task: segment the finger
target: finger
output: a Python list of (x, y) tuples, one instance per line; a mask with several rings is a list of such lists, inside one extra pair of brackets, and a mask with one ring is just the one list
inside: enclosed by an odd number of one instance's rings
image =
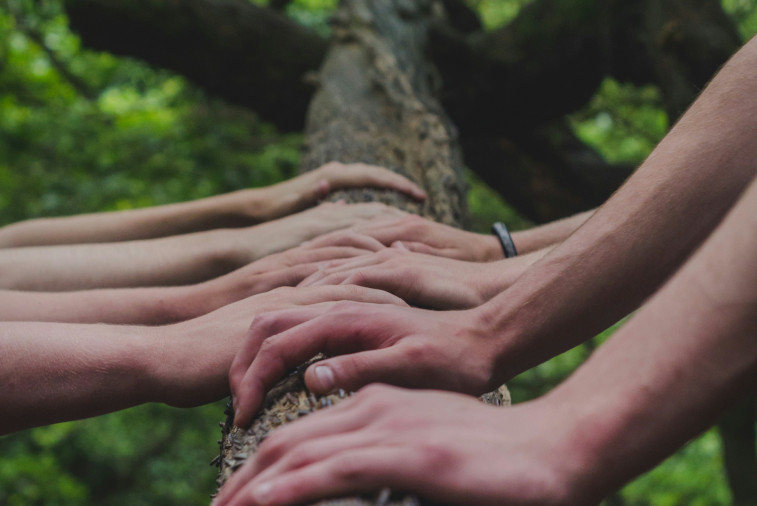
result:
[(392, 256), (384, 254), (385, 249), (374, 254), (368, 254), (344, 259), (340, 259), (321, 264), (321, 267), (318, 272), (319, 277), (323, 277), (340, 273), (348, 273), (354, 270), (379, 265), (392, 258)]
[(372, 237), (387, 246), (393, 242), (399, 240), (413, 240), (419, 237), (419, 227), (423, 222), (424, 219), (416, 215), (411, 214), (407, 214), (397, 219), (382, 219), (378, 218), (366, 223), (353, 225), (352, 230)]
[(350, 247), (372, 251), (378, 251), (385, 248), (383, 244), (372, 237), (348, 230), (334, 232), (317, 237), (309, 241), (305, 247), (309, 249), (315, 249), (329, 246), (336, 247), (340, 246), (345, 247)]
[(296, 256), (295, 263), (300, 263), (321, 262), (326, 260), (347, 258), (351, 258), (364, 255), (373, 251), (368, 248), (364, 248), (355, 244), (350, 245), (344, 244), (342, 245), (334, 245), (321, 247), (307, 248), (303, 248)]
[[(286, 331), (314, 318), (327, 311), (329, 304), (319, 304), (310, 306), (306, 306), (263, 313), (255, 316), (242, 346), (235, 356), (229, 370), (229, 383), (232, 396), (232, 402), (236, 410), (240, 411), (238, 406), (253, 406), (248, 408), (249, 412), (244, 412), (244, 421), (250, 419), (252, 414), (262, 400), (262, 393), (256, 391), (252, 392), (244, 391), (241, 386), (250, 366), (256, 357), (261, 345), (267, 337)], [(244, 399), (248, 399), (245, 404)]]
[[(251, 479), (302, 444), (317, 440), (328, 440), (329, 436), (345, 434), (365, 426), (365, 417), (360, 415), (360, 410), (356, 410), (354, 399), (349, 399), (326, 410), (309, 415), (306, 420), (288, 424), (273, 431), (263, 443), (260, 448), (239, 471), (235, 472), (219, 492), (218, 502), (222, 504), (231, 497)], [(321, 453), (318, 447), (314, 447), (308, 450), (309, 455), (317, 455)], [(303, 464), (311, 459), (303, 459)]]
[(292, 287), (296, 286), (302, 281), (318, 271), (318, 263), (308, 263), (310, 264), (297, 265), (292, 267), (288, 267), (262, 275), (262, 279), (254, 284), (248, 295), (252, 295), (264, 293), (279, 287)]
[(364, 303), (397, 305), (406, 307), (407, 305), (402, 299), (385, 291), (376, 289), (353, 285), (337, 285), (333, 286), (309, 287), (292, 290), (292, 303), (303, 305), (309, 305), (335, 301), (351, 301)]
[(343, 273), (329, 274), (322, 269), (320, 269), (302, 281), (298, 286), (299, 287), (327, 286), (332, 285), (339, 285), (350, 275), (347, 273)]
[(389, 487), (396, 490), (419, 491), (429, 487), (425, 484), (430, 478), (420, 471), (425, 461), (426, 457), (408, 448), (397, 446), (388, 447), (370, 446), (339, 452), (311, 465), (276, 476), (267, 481), (253, 480), (237, 492), (228, 504), (300, 504), (311, 503), (322, 499), (373, 492)]
[(343, 389), (347, 391), (355, 391), (374, 382), (406, 387), (432, 387), (438, 375), (424, 366), (424, 360), (407, 345), (397, 344), (387, 348), (371, 350), (337, 356), (313, 364), (306, 370), (305, 381), (308, 388), (315, 394), (325, 394), (337, 389)]
[(402, 240), (404, 241), (396, 241), (391, 243), (391, 247), (402, 249), (413, 252), (426, 254), (436, 256), (447, 257), (449, 258), (454, 256), (451, 250), (444, 248), (446, 249), (437, 248), (421, 242)]
[(421, 201), (427, 198), (425, 191), (407, 178), (386, 168), (360, 163), (354, 163), (350, 164), (343, 164), (340, 169), (330, 180), (331, 185), (333, 189), (352, 187), (364, 186), (393, 189), (410, 196)]
[[(259, 407), (266, 391), (290, 370), (322, 351), (328, 353), (332, 350), (339, 350), (343, 352), (360, 350), (364, 346), (372, 347), (381, 336), (377, 333), (360, 335), (359, 332), (366, 324), (363, 313), (375, 305), (350, 302), (340, 302), (326, 310), (322, 310), (322, 314), (280, 333), (273, 335), (264, 329), (260, 332), (254, 333), (244, 349), (244, 355), (239, 361), (235, 358), (230, 374), (231, 390), (236, 399), (235, 412), (235, 424), (243, 427), (249, 424), (253, 414)], [(321, 304), (311, 307), (322, 308)]]

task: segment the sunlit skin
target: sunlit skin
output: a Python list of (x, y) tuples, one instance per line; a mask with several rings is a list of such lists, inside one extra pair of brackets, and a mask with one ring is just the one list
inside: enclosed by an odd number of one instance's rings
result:
[(277, 219), (311, 207), (334, 190), (353, 187), (371, 187), (393, 189), (418, 200), (424, 200), (426, 196), (422, 189), (404, 177), (385, 168), (362, 164), (344, 164), (332, 162), (312, 171), (268, 187), (247, 189), (197, 200), (160, 206), (114, 212), (106, 212), (64, 217), (34, 219), (0, 227), (0, 248), (68, 244), (118, 242), (163, 237), (219, 228), (242, 227)]
[(163, 286), (136, 288), (97, 289), (66, 292), (43, 292), (0, 290), (0, 321), (40, 321), (82, 323), (109, 323), (154, 325), (178, 322), (197, 317), (239, 300), (283, 286), (295, 286), (307, 276), (318, 271), (325, 260), (352, 258), (370, 253), (383, 246), (355, 240), (355, 245), (332, 246), (320, 248), (298, 247), (268, 256), (225, 275), (200, 283), (182, 286)]
[(332, 286), (307, 288), (281, 288), (241, 300), (203, 316), (176, 324), (155, 327), (141, 326), (31, 322), (0, 322), (0, 382), (4, 385), (0, 392), (0, 402), (4, 407), (4, 415), (0, 419), (0, 435), (35, 426), (93, 416), (148, 402), (160, 402), (183, 407), (194, 406), (220, 399), (229, 393), (227, 373), (232, 359), (245, 339), (248, 328), (258, 313), (302, 305), (313, 311), (346, 300), (405, 305), (401, 300), (385, 292), (353, 286)]
[[(340, 449), (334, 459), (319, 467), (277, 437), (281, 451), (262, 464), (255, 458), (222, 496), (221, 504), (287, 503), (370, 488), (381, 481), (390, 485), (404, 470), (412, 476), (399, 487), (423, 494), (432, 484), (447, 492), (446, 498), (470, 497), (479, 472), (492, 481), (514, 486), (484, 487), (481, 503), (535, 504), (592, 502), (653, 464), (713, 421), (713, 417), (753, 381), (757, 350), (753, 342), (757, 313), (757, 267), (755, 263), (757, 200), (756, 168), (757, 96), (757, 40), (752, 40), (728, 63), (634, 175), (573, 234), (524, 272), (506, 291), (477, 308), (453, 313), (345, 302), (315, 313), (296, 308), (259, 316), (229, 372), (238, 425), (246, 426), (262, 400), (262, 393), (305, 353), (324, 351), (335, 356), (308, 369), (305, 380), (312, 391), (323, 392), (340, 387), (354, 389), (373, 382), (480, 393), (600, 332), (656, 294), (634, 318), (574, 376), (546, 399), (502, 413), (498, 425), (544, 441), (524, 449), (503, 438), (501, 451), (509, 463), (484, 469), (464, 463), (487, 461), (450, 449), (461, 479), (454, 480), (398, 453), (367, 454), (376, 440), (366, 416), (358, 419), (353, 432), (332, 437)], [(554, 437), (545, 437), (552, 428), (539, 425), (533, 417), (520, 415), (533, 410), (561, 419), (566, 428)], [(316, 423), (349, 410), (305, 418), (286, 431), (303, 431), (319, 441)], [(427, 419), (429, 436), (417, 438), (417, 446), (434, 445), (434, 420)], [(549, 472), (535, 484), (527, 478), (537, 465)], [(476, 413), (460, 431), (476, 431)], [(571, 455), (569, 466), (555, 461), (563, 455)], [(284, 477), (297, 484), (285, 491)], [(342, 473), (333, 462), (347, 467)]]

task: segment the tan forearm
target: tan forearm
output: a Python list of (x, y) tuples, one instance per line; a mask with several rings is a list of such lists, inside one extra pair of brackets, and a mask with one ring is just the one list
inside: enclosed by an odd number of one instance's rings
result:
[(570, 413), (575, 423), (575, 444), (582, 457), (576, 460), (592, 464), (582, 472), (594, 482), (605, 482), (611, 487), (618, 485), (653, 465), (697, 433), (716, 421), (718, 414), (740, 396), (752, 391), (757, 384), (757, 262), (753, 253), (757, 245), (757, 181), (706, 243), (674, 277), (570, 379), (550, 394), (548, 401), (564, 408), (563, 417)]
[(240, 266), (246, 259), (246, 255), (255, 256), (255, 246), (250, 244), (248, 251), (241, 251), (248, 245), (235, 237), (237, 230), (216, 230), (166, 238), (118, 243), (17, 248), (0, 250), (0, 287), (5, 289), (39, 291), (64, 291), (109, 288), (190, 284), (212, 278), (228, 272)]
[(147, 328), (98, 325), (76, 325), (49, 323), (0, 323), (0, 381), (4, 387), (0, 391), (0, 402), (5, 409), (0, 421), (0, 434), (49, 423), (93, 416), (153, 400), (154, 390), (146, 373), (146, 358), (151, 354), (154, 337)]
[(148, 239), (184, 234), (218, 228), (238, 227), (255, 224), (272, 211), (271, 206), (263, 191), (250, 189), (187, 202), (131, 210), (86, 214), (66, 217), (42, 218), (12, 224), (0, 229), (0, 248), (67, 244), (102, 243)]
[(202, 315), (238, 298), (233, 298), (235, 294), (226, 297), (224, 293), (214, 293), (201, 284), (178, 287), (159, 287), (85, 290), (69, 292), (37, 292), (0, 290), (0, 321), (26, 321), (72, 323), (98, 323), (144, 325), (159, 325), (182, 321)]
[(519, 254), (525, 254), (552, 246), (564, 240), (573, 233), (591, 217), (595, 210), (591, 210), (576, 215), (533, 228), (512, 233), (512, 237)]
[(757, 103), (751, 99), (757, 92), (757, 40), (753, 40), (724, 69), (631, 179), (577, 231), (521, 277), (504, 296), (493, 299), (488, 306), (489, 318), (498, 320), (504, 343), (502, 370), (511, 370), (516, 373), (579, 343), (607, 327), (634, 309), (669, 277), (716, 226), (756, 172), (757, 146), (752, 140), (757, 128)]

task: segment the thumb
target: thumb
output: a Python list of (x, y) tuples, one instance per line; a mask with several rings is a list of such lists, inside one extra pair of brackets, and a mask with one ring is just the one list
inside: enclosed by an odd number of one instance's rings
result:
[(409, 363), (407, 356), (397, 346), (384, 349), (367, 351), (330, 358), (316, 363), (310, 366), (305, 373), (305, 381), (309, 390), (316, 394), (325, 394), (340, 389), (348, 391), (355, 391), (366, 385), (373, 383), (383, 383), (401, 386), (418, 386), (424, 379), (416, 377), (421, 368)]

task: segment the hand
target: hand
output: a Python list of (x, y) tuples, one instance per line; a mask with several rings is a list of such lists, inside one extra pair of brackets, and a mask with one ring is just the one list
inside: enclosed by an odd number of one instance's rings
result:
[[(411, 252), (397, 247), (391, 247), (371, 254), (329, 261), (302, 281), (299, 286), (317, 286), (341, 284), (351, 284), (385, 290), (398, 296), (412, 305), (438, 309), (464, 309), (477, 306), (485, 302), (498, 291), (490, 288), (492, 280), (498, 277), (503, 267), (500, 263), (475, 263)], [(496, 287), (502, 289), (507, 287)]]
[(216, 400), (228, 394), (228, 375), (229, 367), (235, 355), (244, 343), (248, 329), (261, 313), (302, 306), (301, 309), (314, 315), (337, 303), (346, 300), (406, 306), (402, 300), (385, 292), (352, 286), (297, 288), (281, 288), (236, 302), (205, 315), (191, 320), (155, 329), (159, 343), (151, 353), (152, 360), (147, 377), (151, 378), (150, 389), (156, 396), (153, 400), (164, 402), (175, 406), (195, 406)]
[[(365, 223), (356, 224), (347, 231), (374, 238), (386, 246), (390, 246), (400, 240), (405, 248), (411, 251), (461, 260), (481, 262), (503, 259), (503, 253), (497, 239), (493, 236), (469, 232), (446, 225), (440, 224), (415, 215), (406, 215), (396, 220), (390, 221), (383, 219)], [(332, 233), (328, 238), (338, 244), (344, 232)], [(329, 245), (325, 236), (319, 245)]]
[(334, 357), (310, 366), (304, 375), (308, 388), (315, 393), (325, 393), (336, 389), (355, 390), (369, 383), (380, 382), (412, 387), (431, 387), (479, 395), (498, 386), (494, 373), (501, 343), (477, 310), (440, 312), (390, 305), (346, 302), (328, 306), (298, 308), (259, 315), (250, 328), (247, 340), (235, 358), (228, 374), (236, 412), (235, 423), (242, 427), (249, 425), (267, 390), (289, 371), (320, 352)]
[(325, 203), (311, 209), (280, 219), (248, 228), (241, 232), (234, 230), (229, 231), (235, 238), (241, 233), (242, 240), (235, 240), (240, 243), (239, 263), (243, 265), (267, 255), (295, 247), (320, 235), (370, 221), (380, 222), (399, 219), (408, 214), (395, 208), (379, 203), (346, 204), (342, 202)]
[(364, 493), (375, 493), (386, 487), (448, 504), (513, 505), (587, 504), (574, 485), (576, 453), (572, 453), (568, 429), (563, 418), (539, 401), (508, 408), (495, 408), (458, 394), (425, 391), (415, 392), (375, 385), (366, 388), (342, 404), (310, 415), (272, 433), (252, 458), (228, 480), (213, 506), (309, 504), (325, 499)]
[(268, 200), (272, 209), (271, 214), (266, 218), (273, 219), (293, 213), (315, 204), (319, 200), (325, 198), (331, 192), (342, 188), (371, 187), (395, 190), (421, 201), (426, 198), (426, 193), (418, 186), (408, 179), (386, 168), (359, 163), (345, 164), (338, 162), (330, 162), (314, 170), (310, 171), (266, 189), (270, 194)]
[(247, 297), (285, 286), (295, 286), (308, 276), (318, 271), (327, 261), (352, 258), (373, 252), (368, 249), (362, 249), (358, 246), (334, 246), (315, 248), (301, 246), (270, 255), (220, 277), (204, 282), (199, 286), (198, 297), (202, 298), (197, 305), (214, 309)]

